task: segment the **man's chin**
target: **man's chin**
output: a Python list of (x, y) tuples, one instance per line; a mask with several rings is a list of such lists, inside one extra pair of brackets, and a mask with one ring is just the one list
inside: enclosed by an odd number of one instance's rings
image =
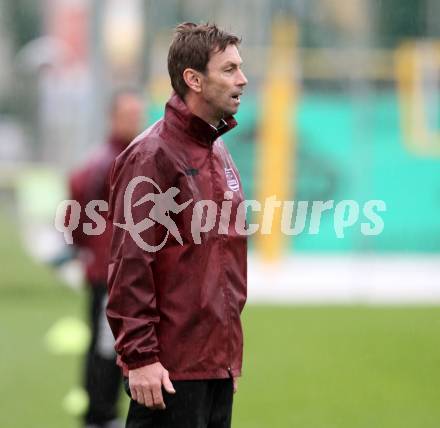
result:
[(237, 106), (228, 109), (224, 111), (224, 116), (227, 117), (235, 115), (238, 112), (239, 106)]

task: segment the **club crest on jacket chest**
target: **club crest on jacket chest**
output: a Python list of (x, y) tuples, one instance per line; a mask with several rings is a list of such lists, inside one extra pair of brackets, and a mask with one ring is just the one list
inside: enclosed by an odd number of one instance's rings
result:
[(233, 169), (231, 168), (225, 167), (224, 170), (227, 184), (230, 190), (234, 191), (235, 192), (239, 190), (239, 182), (237, 177)]

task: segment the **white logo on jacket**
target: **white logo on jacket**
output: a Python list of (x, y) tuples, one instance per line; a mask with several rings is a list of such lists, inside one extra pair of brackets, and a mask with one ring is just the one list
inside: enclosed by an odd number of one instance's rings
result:
[(240, 188), (238, 179), (233, 169), (232, 168), (228, 168), (224, 168), (227, 184), (229, 188), (230, 189), (235, 192), (239, 190), (239, 188)]

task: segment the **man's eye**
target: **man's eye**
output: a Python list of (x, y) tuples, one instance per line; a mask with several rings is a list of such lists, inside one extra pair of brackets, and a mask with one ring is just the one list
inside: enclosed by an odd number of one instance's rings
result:
[(233, 69), (231, 68), (227, 68), (229, 69), (225, 69), (225, 72), (232, 72)]

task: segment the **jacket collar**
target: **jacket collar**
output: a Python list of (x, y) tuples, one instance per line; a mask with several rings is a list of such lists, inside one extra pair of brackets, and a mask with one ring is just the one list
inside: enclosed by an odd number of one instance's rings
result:
[(211, 146), (216, 139), (236, 126), (237, 123), (233, 116), (223, 119), (220, 125), (216, 128), (192, 113), (181, 98), (174, 92), (165, 107), (165, 123), (181, 130), (200, 143), (204, 145)]

